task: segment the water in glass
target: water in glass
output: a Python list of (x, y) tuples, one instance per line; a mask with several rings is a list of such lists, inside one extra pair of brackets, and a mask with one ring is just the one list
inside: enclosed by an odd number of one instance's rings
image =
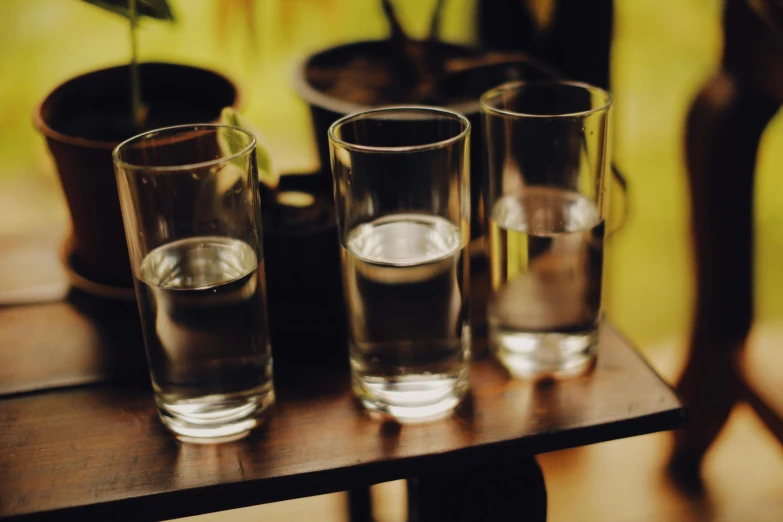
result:
[(459, 403), (467, 388), (466, 351), (464, 344), (468, 342), (464, 284), (466, 267), (465, 250), (459, 227), (444, 218), (420, 214), (402, 213), (385, 216), (358, 226), (351, 231), (342, 251), (345, 289), (350, 329), (350, 352), (355, 392), (368, 409), (388, 414), (404, 421), (431, 419), (448, 413)]
[(263, 284), (263, 268), (254, 249), (247, 243), (234, 238), (202, 236), (174, 241), (152, 250), (142, 262), (136, 288), (155, 395), (162, 421), (181, 438), (197, 440), (224, 440), (241, 436), (257, 425), (264, 412), (273, 401), (271, 353), (266, 326), (265, 294)]
[(557, 188), (536, 186), (499, 198), (492, 210), (490, 224), (490, 253), (493, 296), (489, 305), (490, 347), (513, 375), (521, 377), (574, 374), (589, 369), (594, 361), (601, 304), (601, 281), (603, 258), (604, 223), (595, 204), (577, 192)]

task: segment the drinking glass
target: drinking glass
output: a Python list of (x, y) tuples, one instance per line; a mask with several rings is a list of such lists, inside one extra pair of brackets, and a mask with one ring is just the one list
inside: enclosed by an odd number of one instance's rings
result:
[(238, 439), (258, 424), (274, 399), (271, 352), (268, 335), (255, 137), (241, 128), (218, 125), (185, 125), (150, 131), (123, 142), (114, 151), (117, 184), (155, 399), (161, 420), (180, 440), (213, 442)]
[(532, 378), (580, 374), (592, 368), (596, 355), (601, 304), (605, 205), (604, 182), (608, 162), (607, 139), (611, 98), (607, 92), (586, 83), (548, 82), (509, 82), (485, 93), (481, 98), (488, 166), (488, 191), (490, 262), (492, 293), (488, 307), (489, 346), (513, 376)]
[(468, 260), (466, 253), (470, 229), (468, 138), (471, 126), (465, 117), (443, 109), (423, 107), (389, 107), (354, 114), (338, 120), (328, 129), (349, 330), (349, 348), (354, 392), (368, 410), (404, 421), (418, 421), (446, 415), (457, 406), (467, 389), (467, 364), (470, 337), (467, 316)]

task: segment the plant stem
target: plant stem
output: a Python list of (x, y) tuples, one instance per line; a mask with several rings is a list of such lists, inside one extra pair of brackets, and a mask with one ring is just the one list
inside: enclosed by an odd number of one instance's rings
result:
[(131, 105), (133, 122), (135, 129), (139, 132), (143, 130), (144, 122), (144, 116), (142, 111), (140, 79), (138, 69), (137, 19), (137, 0), (129, 0), (129, 11), (131, 51), (130, 74), (131, 86)]
[(390, 0), (382, 0), (382, 7), (390, 27), (391, 33), (391, 40), (398, 42), (399, 45), (404, 45), (404, 43), (408, 41), (408, 37), (401, 25), (393, 7)]
[(401, 78), (403, 83), (409, 85), (417, 85), (421, 75), (419, 63), (417, 61), (417, 48), (415, 44), (408, 36), (405, 32), (397, 16), (394, 8), (390, 0), (381, 0), (382, 9), (389, 25), (390, 31), (389, 41), (391, 42), (394, 55), (396, 59), (396, 72), (399, 81)]
[(440, 35), (440, 31), (442, 20), (442, 14), (446, 3), (445, 0), (437, 0), (435, 8), (431, 19), (428, 37), (428, 39), (433, 40), (437, 40)]

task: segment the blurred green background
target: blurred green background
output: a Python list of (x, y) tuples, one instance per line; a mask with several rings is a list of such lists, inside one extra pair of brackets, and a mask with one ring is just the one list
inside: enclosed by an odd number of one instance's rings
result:
[[(682, 146), (683, 123), (690, 100), (717, 65), (722, 44), (720, 29), (721, 2), (714, 0), (617, 0), (612, 65), (615, 160), (629, 180), (629, 216), (624, 228), (610, 240), (607, 259), (606, 310), (611, 319), (644, 349), (675, 341), (684, 348), (691, 317), (693, 289), (686, 180)], [(166, 60), (209, 67), (227, 74), (241, 85), (244, 112), (256, 124), (274, 150), (284, 171), (302, 171), (313, 167), (316, 161), (307, 110), (291, 89), (292, 70), (307, 53), (339, 42), (384, 37), (387, 33), (379, 2), (364, 0), (171, 0), (178, 21), (172, 25), (144, 19), (140, 31), (140, 53), (143, 60)], [(31, 124), (33, 109), (54, 86), (70, 77), (97, 68), (126, 62), (129, 55), (127, 21), (77, 0), (1, 0), (0, 11), (0, 233), (24, 232), (68, 219), (54, 171), (43, 142)], [(783, 195), (783, 117), (778, 116), (765, 133), (759, 155), (756, 206), (756, 297), (758, 317), (769, 321), (783, 316), (783, 246), (783, 205), (775, 205)], [(444, 39), (468, 44), (474, 42), (474, 0), (449, 0), (444, 21)], [(424, 35), (435, 0), (397, 0), (398, 11), (408, 31), (415, 36)]]

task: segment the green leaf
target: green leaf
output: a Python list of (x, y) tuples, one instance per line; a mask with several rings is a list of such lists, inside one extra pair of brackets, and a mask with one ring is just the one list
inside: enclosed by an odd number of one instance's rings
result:
[[(137, 11), (138, 15), (165, 21), (175, 21), (173, 12), (170, 7), (167, 0), (137, 0)], [(129, 0), (82, 0), (88, 3), (120, 15), (130, 20)]]
[[(258, 176), (260, 182), (271, 190), (275, 190), (279, 186), (280, 175), (276, 167), (270, 148), (260, 132), (249, 120), (231, 107), (226, 107), (221, 111), (220, 123), (244, 129), (254, 135), (256, 139), (256, 152)], [(224, 136), (219, 133), (219, 144), (224, 153), (231, 153), (235, 152), (234, 148), (230, 142)]]

